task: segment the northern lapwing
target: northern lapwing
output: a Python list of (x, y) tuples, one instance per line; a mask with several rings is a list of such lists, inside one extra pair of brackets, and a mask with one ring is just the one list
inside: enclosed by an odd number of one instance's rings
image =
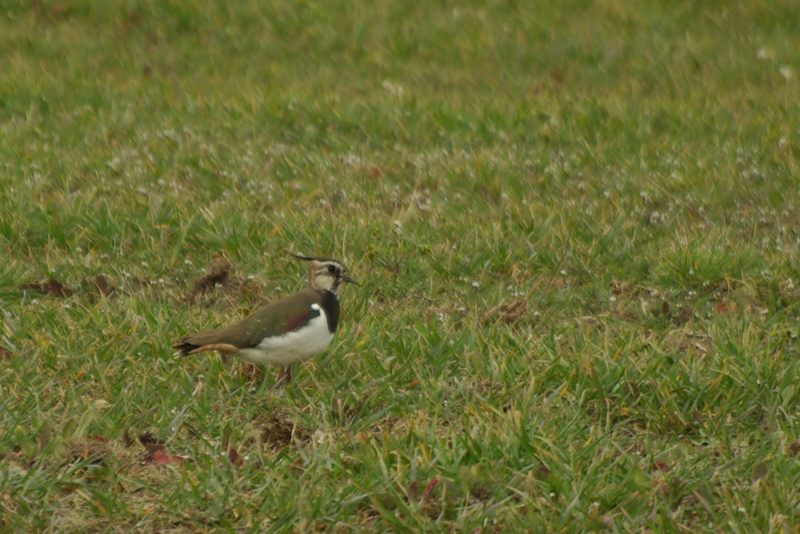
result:
[(308, 359), (324, 351), (330, 344), (338, 325), (340, 304), (337, 290), (342, 282), (358, 284), (347, 273), (345, 266), (335, 259), (291, 254), (295, 258), (309, 262), (308, 280), (309, 286), (301, 291), (263, 307), (245, 318), (229, 326), (219, 329), (206, 331), (178, 339), (173, 345), (183, 356), (211, 350), (234, 354), (253, 364), (270, 364), (282, 366), (284, 370), (278, 382), (288, 383), (291, 379), (291, 365)]

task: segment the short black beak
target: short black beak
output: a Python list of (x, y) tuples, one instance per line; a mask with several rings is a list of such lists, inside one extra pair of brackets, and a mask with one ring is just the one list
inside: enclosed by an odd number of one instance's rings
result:
[(355, 280), (347, 275), (347, 274), (342, 273), (340, 276), (341, 279), (348, 283), (350, 283), (356, 285), (360, 285), (360, 283)]

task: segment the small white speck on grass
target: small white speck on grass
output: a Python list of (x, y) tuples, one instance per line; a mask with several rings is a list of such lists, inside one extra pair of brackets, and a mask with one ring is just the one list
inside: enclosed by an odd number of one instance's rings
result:
[(649, 221), (651, 225), (655, 225), (663, 223), (665, 221), (665, 217), (661, 212), (657, 211), (652, 211), (649, 217)]
[(756, 57), (758, 60), (765, 61), (771, 59), (772, 55), (771, 51), (768, 48), (764, 47), (760, 47), (756, 52)]
[(613, 303), (617, 301), (617, 300), (616, 296), (612, 295), (610, 296), (609, 297), (609, 302)]
[(318, 444), (322, 444), (326, 442), (331, 442), (331, 435), (321, 430), (316, 430), (314, 433), (314, 442)]
[(93, 402), (94, 407), (101, 410), (105, 410), (111, 407), (111, 404), (107, 401), (103, 399), (98, 399)]
[(782, 77), (787, 81), (791, 80), (794, 76), (794, 72), (792, 68), (788, 66), (784, 65), (779, 68), (779, 72)]
[(787, 138), (786, 137), (782, 137), (778, 140), (777, 145), (779, 149), (784, 150), (789, 147), (789, 142)]
[(406, 91), (405, 87), (401, 84), (400, 84), (387, 79), (382, 81), (382, 86), (385, 91), (392, 96), (397, 97), (402, 97)]
[(471, 287), (475, 289), (479, 289), (480, 287), (480, 283), (476, 281), (474, 281), (471, 283)]
[(567, 275), (567, 271), (563, 269), (559, 271), (560, 275), (565, 276)]
[(192, 265), (194, 263), (189, 259), (188, 258), (184, 260), (184, 264), (188, 265)]

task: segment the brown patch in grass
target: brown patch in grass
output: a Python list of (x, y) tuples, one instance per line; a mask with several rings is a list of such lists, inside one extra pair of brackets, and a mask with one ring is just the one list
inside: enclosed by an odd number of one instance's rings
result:
[(81, 285), (83, 290), (90, 295), (90, 299), (94, 300), (98, 297), (107, 298), (113, 295), (117, 290), (115, 286), (113, 286), (105, 275), (101, 274), (95, 276), (84, 278)]
[(418, 503), (429, 518), (434, 519), (440, 515), (441, 511), (441, 507), (439, 501), (434, 496), (434, 490), (440, 486), (440, 481), (436, 478), (431, 478), (426, 482), (421, 491), (417, 480), (412, 481), (406, 491), (406, 501), (410, 503)]
[(369, 178), (376, 179), (395, 173), (395, 169), (390, 166), (367, 162), (363, 162), (355, 167), (356, 172)]
[(191, 303), (195, 302), (198, 296), (213, 290), (218, 284), (223, 285), (228, 281), (232, 268), (231, 262), (222, 254), (216, 254), (205, 275), (195, 280), (192, 288), (187, 296), (187, 301)]
[(163, 443), (151, 433), (147, 432), (148, 433), (141, 434), (138, 438), (139, 442), (146, 448), (150, 446), (163, 445)]
[(242, 465), (244, 462), (241, 456), (237, 450), (233, 447), (229, 447), (227, 451), (227, 455), (229, 460), (231, 464), (237, 467)]
[(663, 345), (666, 349), (678, 352), (692, 352), (702, 354), (707, 354), (710, 350), (708, 346), (710, 339), (706, 334), (698, 331), (692, 331), (685, 328), (681, 329), (675, 329), (668, 332), (663, 339)]
[(550, 276), (546, 276), (542, 278), (542, 285), (548, 288), (555, 289), (562, 289), (570, 286), (570, 279), (565, 276), (561, 275), (552, 275)]
[(674, 321), (680, 324), (686, 323), (692, 319), (694, 315), (694, 313), (692, 309), (688, 307), (682, 307), (674, 317)]
[(201, 296), (208, 295), (214, 292), (217, 287), (223, 288), (229, 304), (238, 304), (244, 301), (252, 304), (263, 305), (265, 301), (261, 294), (261, 286), (253, 280), (234, 275), (233, 265), (224, 255), (218, 254), (213, 259), (205, 274), (194, 282), (192, 288), (186, 295), (186, 301), (192, 304), (196, 303)]
[(243, 278), (235, 276), (231, 276), (227, 284), (224, 286), (227, 299), (231, 305), (240, 305), (244, 302), (250, 304), (251, 311), (256, 306), (264, 305), (269, 301), (261, 295), (261, 286), (253, 280)]
[[(159, 491), (167, 481), (175, 478), (175, 472), (167, 469), (156, 469), (140, 462), (141, 447), (135, 446), (123, 446), (123, 440), (113, 440), (98, 436), (71, 440), (61, 458), (71, 460), (65, 464), (88, 461), (88, 466), (101, 468), (101, 472), (97, 474), (91, 469), (87, 469), (80, 476), (89, 479), (99, 476), (105, 482), (107, 469), (111, 469), (124, 475), (121, 480), (117, 481), (115, 490), (118, 497), (124, 500), (131, 510), (138, 513), (144, 510), (159, 513), (163, 508), (163, 494)], [(127, 519), (111, 516), (96, 515), (90, 512), (91, 508), (98, 504), (88, 492), (78, 491), (84, 483), (72, 478), (59, 483), (59, 487), (62, 491), (55, 499), (51, 524), (58, 525), (59, 529), (81, 532), (105, 532), (117, 530), (133, 531), (137, 529), (137, 524), (129, 524)], [(175, 525), (170, 523), (161, 528), (147, 528), (156, 531), (176, 531)], [(147, 483), (144, 487), (137, 484), (129, 485), (126, 476)], [(154, 517), (149, 525), (160, 525), (160, 519)], [(142, 524), (138, 523), (138, 528), (142, 529)]]
[(261, 438), (263, 443), (267, 444), (276, 449), (283, 448), (294, 442), (306, 442), (311, 438), (311, 433), (309, 429), (299, 426), (288, 420), (284, 414), (279, 413), (268, 416), (262, 425)]
[(68, 297), (74, 293), (73, 290), (59, 281), (51, 278), (43, 282), (34, 282), (23, 284), (18, 288), (24, 291), (30, 291), (44, 294), (46, 295), (64, 298)]
[(106, 465), (113, 456), (111, 443), (105, 438), (101, 436), (90, 436), (82, 438), (77, 438), (67, 442), (63, 455), (64, 465), (68, 465), (80, 462), (84, 462), (90, 465)]
[(246, 362), (234, 354), (228, 353), (220, 353), (225, 365), (229, 367), (231, 371), (235, 376), (248, 382), (259, 383), (264, 379), (265, 374), (265, 370), (263, 366), (254, 365)]
[(6, 348), (2, 346), (0, 346), (0, 359), (5, 360), (9, 360), (13, 359), (15, 355), (11, 350)]
[(502, 302), (496, 306), (488, 310), (483, 316), (482, 320), (484, 324), (489, 324), (493, 322), (501, 322), (507, 325), (514, 327), (518, 326), (521, 320), (527, 312), (527, 303), (523, 298), (509, 302)]
[(686, 306), (682, 307), (676, 312), (673, 310), (668, 301), (664, 300), (657, 309), (653, 310), (653, 314), (657, 316), (662, 316), (677, 324), (684, 324), (691, 320), (694, 316), (694, 312), (690, 307)]
[(27, 474), (29, 469), (33, 466), (34, 461), (25, 457), (24, 453), (20, 450), (16, 450), (11, 452), (0, 452), (0, 462), (2, 462), (2, 468), (14, 473), (21, 475)]
[(145, 447), (145, 451), (140, 457), (140, 464), (145, 465), (153, 464), (154, 465), (160, 465), (179, 464), (190, 459), (186, 456), (170, 454), (167, 450), (165, 444), (148, 432), (139, 436), (140, 443)]
[(610, 313), (612, 318), (623, 321), (634, 321), (638, 319), (637, 314), (630, 310), (615, 310)]
[(789, 445), (787, 449), (788, 454), (791, 456), (796, 456), (800, 455), (800, 439), (798, 439), (789, 444)]

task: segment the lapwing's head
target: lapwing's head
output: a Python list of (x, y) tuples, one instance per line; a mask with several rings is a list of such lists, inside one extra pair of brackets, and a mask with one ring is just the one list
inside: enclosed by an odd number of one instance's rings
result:
[(312, 288), (320, 290), (336, 291), (341, 282), (359, 284), (355, 280), (348, 276), (346, 267), (340, 261), (330, 258), (312, 257), (295, 254), (291, 254), (292, 257), (309, 262), (309, 284)]

